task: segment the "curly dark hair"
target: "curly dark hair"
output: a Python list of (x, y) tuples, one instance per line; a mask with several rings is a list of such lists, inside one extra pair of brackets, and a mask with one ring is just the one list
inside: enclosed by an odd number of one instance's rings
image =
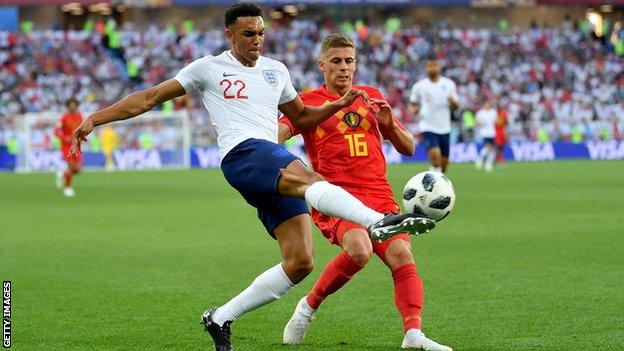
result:
[(231, 5), (225, 12), (224, 17), (224, 22), (226, 27), (233, 25), (239, 17), (256, 17), (258, 16), (262, 17), (262, 11), (260, 7), (253, 3), (247, 2), (242, 2)]
[(70, 104), (73, 103), (77, 106), (79, 105), (79, 101), (74, 97), (72, 97), (67, 100), (66, 100), (65, 104), (68, 108)]

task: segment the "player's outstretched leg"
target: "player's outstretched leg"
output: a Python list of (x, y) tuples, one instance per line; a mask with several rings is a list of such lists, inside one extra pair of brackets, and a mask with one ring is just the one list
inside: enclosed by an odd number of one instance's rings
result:
[(202, 322), (213, 339), (216, 351), (231, 350), (231, 324), (246, 313), (252, 311), (278, 299), (289, 291), (313, 270), (312, 255), (312, 235), (309, 214), (305, 213), (297, 215), (288, 219), (269, 231), (273, 232), (280, 246), (283, 261), (267, 270), (261, 274), (244, 290), (225, 304), (219, 307), (207, 310), (202, 316)]
[(359, 200), (342, 188), (325, 181), (321, 175), (306, 168), (301, 161), (297, 160), (290, 163), (286, 169), (282, 169), (282, 174), (278, 182), (278, 189), (281, 194), (303, 198), (314, 208), (325, 215), (332, 217), (338, 217), (361, 225), (368, 228), (371, 239), (379, 241), (385, 240), (399, 233), (404, 232), (414, 235), (425, 233), (435, 228), (435, 221), (422, 215), (411, 214), (397, 215), (399, 214), (385, 215), (366, 206)]
[(284, 344), (300, 344), (303, 340), (316, 312), (326, 298), (338, 291), (354, 277), (368, 263), (373, 251), (373, 246), (366, 229), (354, 223), (342, 220), (335, 226), (333, 231), (324, 233), (330, 241), (339, 244), (343, 251), (329, 261), (312, 288), (307, 295), (299, 301), (291, 318), (284, 329), (283, 340)]

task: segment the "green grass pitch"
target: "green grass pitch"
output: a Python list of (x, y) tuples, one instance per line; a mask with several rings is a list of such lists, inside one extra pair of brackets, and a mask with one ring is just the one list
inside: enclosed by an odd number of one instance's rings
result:
[[(252, 209), (227, 184), (218, 170), (187, 171), (86, 173), (75, 179), (76, 199), (65, 199), (54, 186), (52, 174), (0, 174), (0, 278), (13, 281), (12, 307), (13, 345), (14, 350), (212, 350), (211, 340), (198, 323), (204, 308), (223, 303), (248, 285), (256, 275), (279, 261), (278, 245), (264, 232)], [(489, 174), (478, 172), (470, 165), (452, 165), (449, 176), (455, 183), (457, 200), (454, 212), (429, 235), (413, 239), (413, 252), (425, 287), (424, 330), (429, 337), (461, 350), (624, 350), (624, 161), (549, 163), (511, 163), (506, 170)], [(315, 271), (283, 299), (246, 315), (233, 325), (233, 341), (236, 350), (399, 350), (403, 329), (392, 298), (392, 279), (387, 269), (375, 258), (345, 288), (325, 301), (302, 346), (280, 346), (282, 330), (299, 298), (305, 294), (330, 258), (338, 252), (315, 231)], [(389, 166), (389, 177), (398, 192), (410, 176), (426, 168), (424, 164)]]

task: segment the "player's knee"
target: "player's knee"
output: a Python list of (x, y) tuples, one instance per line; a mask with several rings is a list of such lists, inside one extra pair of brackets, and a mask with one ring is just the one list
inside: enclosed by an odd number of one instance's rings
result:
[(386, 252), (386, 262), (390, 269), (393, 270), (398, 268), (406, 264), (414, 263), (413, 256), (409, 244), (397, 241), (396, 245), (392, 245)]
[(290, 277), (294, 277), (293, 283), (297, 283), (302, 280), (311, 273), (314, 267), (313, 260), (311, 256), (305, 256), (299, 257), (288, 260), (285, 263), (287, 274)]
[(303, 197), (308, 186), (316, 182), (325, 180), (324, 178), (318, 173), (305, 169), (281, 169), (281, 176), (277, 186), (280, 193), (286, 195)]
[(357, 265), (361, 266), (365, 266), (368, 262), (370, 259), (372, 255), (372, 248), (362, 247), (358, 247), (347, 252), (352, 261)]

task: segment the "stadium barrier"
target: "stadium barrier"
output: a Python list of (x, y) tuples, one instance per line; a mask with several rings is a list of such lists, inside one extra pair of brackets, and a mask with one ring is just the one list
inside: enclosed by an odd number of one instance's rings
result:
[[(513, 142), (505, 147), (504, 152), (506, 160), (511, 161), (537, 162), (570, 159), (612, 160), (624, 160), (624, 141), (608, 140), (610, 141), (589, 141), (581, 144), (565, 143)], [(178, 151), (131, 149), (114, 151), (113, 158), (117, 169), (124, 170), (158, 169), (169, 168), (174, 160), (179, 158)], [(52, 171), (65, 168), (60, 151), (32, 151), (27, 155), (34, 171)], [(190, 153), (190, 168), (219, 168), (219, 150), (214, 146), (207, 147), (192, 147)], [(452, 146), (450, 157), (452, 162), (457, 163), (475, 162), (481, 145), (474, 143), (459, 143)], [(427, 161), (426, 152), (421, 145), (417, 146), (416, 154), (410, 157), (400, 155), (390, 144), (384, 144), (384, 151), (387, 160), (390, 164)], [(105, 161), (103, 154), (99, 153), (85, 152), (83, 155), (85, 168), (103, 168)], [(9, 154), (5, 148), (0, 147), (0, 169), (7, 171), (15, 170), (15, 155)], [(305, 158), (304, 150), (300, 147), (295, 147), (290, 150), (300, 157)]]

